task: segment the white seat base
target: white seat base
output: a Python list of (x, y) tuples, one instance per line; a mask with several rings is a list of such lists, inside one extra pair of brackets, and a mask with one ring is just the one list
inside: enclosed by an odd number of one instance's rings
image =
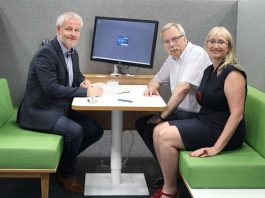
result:
[(265, 198), (265, 189), (195, 189), (190, 187), (184, 178), (183, 179), (185, 183), (185, 184), (193, 198), (236, 198)]

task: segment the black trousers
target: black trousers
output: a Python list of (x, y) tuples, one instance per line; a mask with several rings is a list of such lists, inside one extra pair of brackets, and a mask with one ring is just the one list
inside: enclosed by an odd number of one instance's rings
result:
[[(160, 114), (158, 113), (153, 113), (155, 114), (148, 115), (140, 118), (136, 121), (135, 125), (136, 129), (143, 140), (155, 158), (156, 158), (156, 156), (153, 143), (153, 133), (154, 127), (157, 125), (149, 123), (147, 125), (147, 122), (152, 116)], [(189, 119), (193, 118), (197, 116), (197, 113), (189, 112), (178, 110), (177, 109), (169, 115), (166, 119), (167, 121), (170, 120), (174, 120)]]

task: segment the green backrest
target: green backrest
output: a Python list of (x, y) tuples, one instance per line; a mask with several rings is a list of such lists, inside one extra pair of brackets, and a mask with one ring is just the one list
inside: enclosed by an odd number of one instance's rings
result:
[(246, 139), (245, 141), (255, 150), (261, 155), (265, 158), (265, 93), (262, 92), (254, 88), (255, 87), (248, 86), (248, 92), (246, 102), (245, 112), (246, 130)]
[(0, 78), (0, 127), (9, 120), (13, 113), (13, 108), (12, 103), (8, 86), (7, 81), (6, 79)]

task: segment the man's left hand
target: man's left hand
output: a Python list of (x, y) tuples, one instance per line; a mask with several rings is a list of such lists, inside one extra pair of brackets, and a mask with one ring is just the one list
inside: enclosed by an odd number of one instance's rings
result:
[(80, 85), (80, 87), (87, 88), (90, 86), (91, 86), (91, 82), (88, 80), (84, 80)]
[(158, 117), (160, 116), (155, 115), (151, 117), (147, 122), (148, 123), (154, 124), (158, 124), (164, 122)]

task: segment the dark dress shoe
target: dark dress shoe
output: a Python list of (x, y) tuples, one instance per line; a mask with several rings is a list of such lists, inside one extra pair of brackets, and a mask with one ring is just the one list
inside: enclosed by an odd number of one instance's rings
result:
[(150, 188), (157, 189), (162, 189), (163, 185), (164, 185), (164, 181), (163, 177), (160, 177), (158, 178), (152, 182), (150, 186), (152, 187)]
[(62, 185), (66, 190), (77, 193), (81, 193), (84, 192), (84, 189), (75, 177), (65, 178), (60, 174), (57, 174), (57, 179), (61, 186)]

